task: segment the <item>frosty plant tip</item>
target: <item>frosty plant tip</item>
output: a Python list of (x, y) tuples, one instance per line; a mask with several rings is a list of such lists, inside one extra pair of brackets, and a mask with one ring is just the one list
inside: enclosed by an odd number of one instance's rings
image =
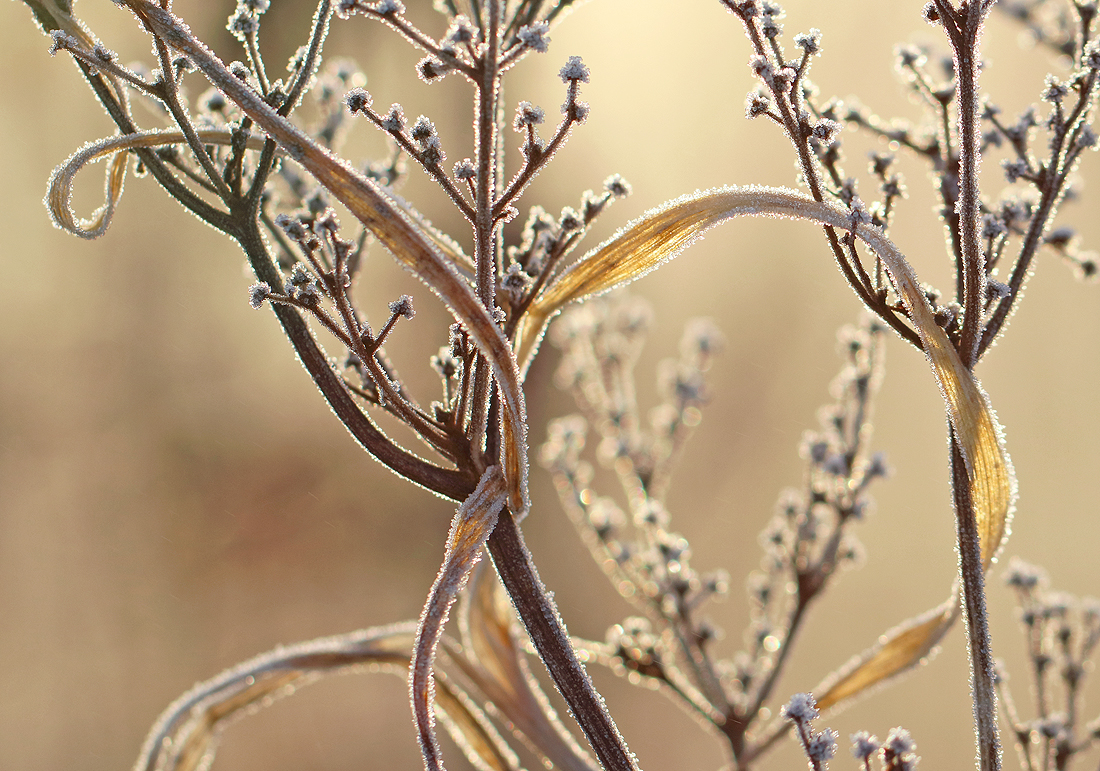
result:
[[(255, 309), (270, 307), (306, 370), (344, 426), (369, 454), (401, 476), (457, 504), (441, 566), (418, 621), (317, 640), (254, 658), (184, 694), (156, 723), (138, 761), (138, 769), (193, 769), (211, 762), (219, 725), (292, 684), (369, 661), (407, 674), (414, 723), (426, 769), (444, 769), (436, 718), (478, 768), (513, 771), (527, 752), (549, 767), (632, 771), (639, 766), (582, 664), (582, 659), (663, 689), (699, 716), (726, 743), (732, 768), (747, 769), (793, 728), (813, 769), (824, 769), (838, 748), (835, 730), (812, 731), (818, 708), (835, 707), (927, 659), (962, 611), (968, 631), (979, 768), (1000, 769), (993, 660), (986, 619), (984, 575), (1005, 543), (1017, 494), (1000, 424), (973, 369), (1001, 332), (1041, 248), (1054, 249), (1086, 275), (1096, 266), (1053, 221), (1082, 152), (1097, 144), (1091, 125), (1100, 69), (1096, 2), (1039, 0), (1001, 5), (1074, 64), (1069, 78), (1048, 78), (1041, 121), (1034, 108), (1011, 125), (981, 90), (981, 34), (994, 0), (933, 0), (922, 9), (952, 61), (944, 79), (932, 76), (922, 50), (899, 48), (899, 70), (928, 113), (929, 130), (884, 121), (863, 108), (820, 99), (807, 74), (823, 46), (819, 30), (794, 35), (792, 54), (784, 47), (783, 10), (769, 0), (718, 0), (749, 39), (747, 116), (774, 122), (793, 144), (802, 189), (733, 185), (685, 196), (652, 209), (604, 242), (576, 256), (588, 228), (631, 188), (618, 174), (557, 215), (531, 205), (518, 240), (505, 233), (531, 183), (590, 114), (581, 89), (593, 76), (580, 56), (565, 56), (557, 72), (565, 97), (553, 130), (541, 105), (504, 99), (504, 77), (531, 54), (545, 54), (571, 0), (437, 0), (438, 30), (421, 29), (398, 0), (320, 0), (306, 39), (279, 80), (264, 58), (261, 36), (268, 0), (242, 0), (227, 20), (243, 60), (224, 63), (163, 0), (117, 0), (153, 42), (155, 70), (125, 65), (75, 16), (71, 0), (24, 0), (52, 41), (50, 51), (71, 56), (118, 131), (77, 151), (51, 177), (46, 203), (57, 226), (86, 239), (105, 235), (132, 165), (243, 250), (256, 277), (246, 297)], [(846, 332), (846, 363), (820, 431), (806, 441), (806, 489), (788, 497), (765, 534), (762, 567), (749, 582), (753, 606), (744, 652), (721, 659), (699, 608), (728, 587), (724, 574), (697, 574), (686, 539), (672, 531), (665, 497), (672, 466), (706, 399), (705, 375), (719, 338), (697, 324), (662, 375), (662, 401), (646, 428), (632, 381), (647, 311), (600, 297), (677, 257), (706, 230), (744, 215), (799, 219), (819, 228), (841, 274), (876, 320)], [(776, 721), (768, 708), (808, 608), (857, 551), (851, 532), (886, 464), (868, 448), (886, 328), (925, 354), (946, 411), (961, 574), (946, 602), (903, 623), (788, 703)], [(552, 319), (562, 313), (563, 385), (573, 390), (585, 417), (555, 422), (540, 456), (588, 547), (644, 616), (616, 622), (603, 643), (570, 638), (525, 544), (519, 522), (532, 511), (524, 383)], [(472, 148), (455, 151), (446, 124), (377, 105), (354, 64), (321, 62), (330, 23), (383, 25), (423, 53), (416, 72), (427, 86), (449, 76), (469, 84), (474, 117)], [(878, 200), (865, 204), (857, 179), (844, 173), (844, 125), (884, 138), (932, 168), (947, 249), (957, 272), (952, 300), (922, 282), (889, 232), (905, 189), (892, 155), (874, 154), (869, 172)], [(409, 294), (373, 310), (355, 295), (366, 252), (376, 242), (443, 301), (454, 321), (431, 363), (442, 385), (439, 398), (425, 404), (406, 386), (385, 350), (397, 326), (418, 322)], [(472, 255), (396, 191), (409, 164), (433, 180), (469, 227)], [(865, 767), (910, 768), (918, 762), (907, 733), (897, 728), (883, 745), (866, 732), (853, 736), (853, 754)], [(574, 740), (527, 669), (525, 648), (500, 586), (590, 747)], [(88, 162), (107, 160), (105, 205), (85, 222), (70, 210), (73, 181)], [(629, 519), (612, 497), (595, 495), (583, 452), (589, 426), (603, 436), (598, 453), (622, 483)], [(347, 133), (367, 124), (386, 138), (389, 156), (363, 165), (340, 155)], [(1006, 180), (1031, 192), (996, 199), (979, 184), (980, 161), (1000, 152)], [(425, 458), (381, 432), (378, 412), (405, 424), (429, 449)], [(142, 128), (131, 109), (132, 97), (154, 102), (166, 125)], [(342, 349), (337, 363), (320, 346), (321, 329)], [(519, 163), (511, 169), (505, 146), (519, 138)], [(477, 566), (487, 550), (500, 581)], [(445, 633), (457, 606), (458, 634)]]

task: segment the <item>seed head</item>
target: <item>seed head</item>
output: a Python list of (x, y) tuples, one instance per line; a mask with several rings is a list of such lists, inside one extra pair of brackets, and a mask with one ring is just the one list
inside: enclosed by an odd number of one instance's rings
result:
[(587, 83), (590, 81), (590, 71), (579, 56), (571, 56), (559, 72), (561, 79), (566, 83), (573, 81)]
[(401, 132), (405, 126), (405, 119), (401, 105), (396, 103), (391, 106), (390, 110), (380, 123), (381, 128), (388, 132), (396, 134)]
[(403, 295), (389, 304), (389, 311), (395, 316), (400, 316), (407, 319), (412, 319), (415, 315), (412, 297), (409, 295)]
[(371, 96), (364, 88), (354, 88), (347, 93), (345, 97), (345, 103), (349, 111), (354, 114), (365, 110), (371, 107), (373, 101)]
[(517, 37), (524, 46), (539, 53), (546, 52), (551, 41), (547, 34), (549, 27), (547, 22), (541, 21), (520, 28), (517, 33)]
[(816, 707), (816, 701), (811, 693), (795, 693), (787, 704), (782, 709), (782, 717), (797, 723), (807, 723), (819, 717), (819, 712)]
[(260, 309), (272, 292), (270, 285), (264, 281), (251, 286), (249, 289), (250, 296), (249, 301), (250, 306), (254, 309)]
[(543, 109), (526, 101), (521, 101), (517, 107), (515, 120), (513, 125), (516, 130), (522, 132), (529, 126), (541, 125), (545, 119), (545, 114)]
[(613, 174), (604, 181), (604, 189), (608, 191), (614, 197), (619, 198), (628, 196), (631, 192), (631, 186), (618, 174)]

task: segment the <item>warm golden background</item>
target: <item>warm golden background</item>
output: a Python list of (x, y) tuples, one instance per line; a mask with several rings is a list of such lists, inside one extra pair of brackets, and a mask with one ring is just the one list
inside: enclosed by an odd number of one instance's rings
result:
[[(21, 2), (0, 2), (0, 208), (3, 212), (0, 319), (0, 737), (5, 767), (22, 771), (119, 771), (131, 765), (146, 730), (161, 709), (194, 682), (277, 644), (415, 617), (440, 559), (451, 506), (403, 483), (362, 453), (337, 423), (293, 357), (270, 313), (249, 310), (243, 259), (229, 241), (187, 216), (149, 180), (130, 179), (117, 220), (105, 239), (85, 243), (52, 229), (40, 200), (51, 169), (85, 141), (113, 133), (69, 60), (52, 57)], [(684, 461), (670, 500), (675, 526), (692, 541), (697, 569), (728, 568), (734, 577), (731, 598), (715, 610), (728, 654), (738, 649), (745, 612), (741, 579), (758, 562), (757, 540), (780, 490), (801, 478), (797, 447), (839, 366), (833, 334), (860, 312), (814, 228), (783, 222), (728, 223), (682, 258), (636, 285), (658, 308), (645, 371), (673, 350), (686, 318), (711, 314), (729, 335), (727, 351), (713, 372), (714, 399)], [(550, 54), (526, 60), (511, 80), (506, 98), (541, 103), (552, 117), (564, 96), (556, 72), (567, 55), (582, 54), (593, 75), (583, 94), (593, 113), (526, 198), (555, 212), (616, 171), (634, 184), (633, 197), (609, 210), (592, 241), (666, 198), (725, 183), (794, 184), (793, 154), (773, 125), (744, 121), (748, 47), (738, 23), (713, 0), (594, 0), (555, 29)], [(1048, 566), (1058, 587), (1080, 594), (1100, 593), (1097, 557), (1100, 456), (1100, 287), (1079, 284), (1056, 258), (1043, 254), (1020, 311), (979, 372), (1005, 425), (1022, 495), (1007, 552)], [(955, 570), (942, 406), (926, 364), (913, 350), (891, 339), (874, 446), (887, 452), (896, 474), (877, 488), (878, 511), (858, 529), (870, 555), (863, 569), (845, 575), (817, 607), (779, 694), (806, 689), (889, 627), (945, 598)], [(320, 683), (229, 729), (216, 769), (417, 769), (419, 761), (400, 679), (357, 675)], [(892, 72), (895, 42), (937, 40), (918, 17), (923, 2), (788, 1), (787, 34), (821, 27), (825, 53), (812, 72), (825, 95), (855, 96), (884, 115), (919, 116)], [(972, 768), (973, 747), (963, 635), (955, 629), (931, 666), (819, 725), (880, 734), (899, 723), (913, 731), (927, 770)], [(328, 50), (357, 58), (379, 105), (401, 100), (409, 116), (425, 113), (440, 125), (451, 162), (469, 154), (469, 94), (457, 79), (429, 87), (411, 77), (418, 55), (379, 26), (359, 19), (335, 25)], [(628, 612), (587, 557), (538, 468), (527, 538), (574, 634), (597, 638)], [(716, 769), (724, 760), (719, 744), (661, 697), (594, 674), (646, 770)], [(443, 316), (433, 298), (377, 252), (366, 269), (376, 316), (399, 292), (413, 291), (421, 314), (398, 329), (391, 346), (405, 375), (433, 389), (425, 358), (443, 343)], [(1037, 97), (1048, 65), (1046, 53), (1019, 47), (1017, 27), (999, 16), (987, 28), (987, 87), (1010, 113)], [(948, 289), (951, 278), (923, 167), (906, 165), (910, 196), (893, 233), (925, 279)], [(124, 61), (152, 58), (131, 17), (106, 0), (81, 0), (77, 11)], [(276, 1), (263, 27), (269, 67), (279, 68), (305, 35), (313, 3)], [(1030, 703), (1010, 594), (995, 577), (990, 592), (996, 653), (1009, 659), (1019, 702)], [(555, 355), (549, 350), (532, 372), (529, 399), (534, 441), (572, 405), (549, 385)], [(231, 3), (177, 0), (175, 7), (226, 59), (239, 57), (224, 27)], [(1087, 246), (1100, 247), (1097, 189), (1085, 185), (1083, 202), (1065, 206), (1062, 222), (1080, 226)], [(413, 169), (406, 191), (437, 223), (458, 227), (443, 198)], [(76, 206), (84, 215), (100, 203), (98, 169), (82, 178)], [(785, 742), (765, 767), (804, 768), (792, 744)], [(863, 172), (868, 145), (849, 135), (849, 173)], [(406, 0), (430, 32), (443, 31), (424, 0)], [(853, 764), (843, 745), (833, 768)], [(1095, 153), (1083, 172), (1100, 173)]]

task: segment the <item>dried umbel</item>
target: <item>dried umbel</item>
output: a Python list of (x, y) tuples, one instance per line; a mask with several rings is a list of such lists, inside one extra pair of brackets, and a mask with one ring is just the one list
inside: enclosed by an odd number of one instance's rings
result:
[[(932, 0), (923, 12), (952, 53), (946, 79), (933, 79), (921, 50), (899, 48), (899, 70), (931, 114), (931, 131), (883, 121), (861, 108), (818, 100), (807, 73), (826, 45), (818, 29), (795, 35), (791, 56), (783, 46), (782, 8), (767, 0), (720, 0), (747, 33), (754, 86), (745, 114), (777, 123), (793, 145), (804, 190), (743, 185), (698, 192), (656, 207), (580, 257), (577, 248), (592, 223), (631, 188), (616, 174), (556, 216), (532, 205), (520, 236), (508, 244), (502, 226), (519, 215), (519, 199), (591, 110), (580, 97), (592, 74), (579, 56), (568, 56), (558, 71), (565, 98), (552, 131), (544, 108), (525, 100), (506, 104), (501, 82), (522, 59), (551, 50), (551, 32), (571, 0), (441, 0), (438, 35), (417, 27), (398, 0), (320, 0), (307, 38), (281, 80), (272, 80), (259, 43), (268, 2), (243, 0), (227, 20), (245, 60), (224, 64), (163, 1), (118, 0), (152, 40), (156, 71), (123, 66), (74, 15), (70, 0), (24, 0), (52, 39), (52, 52), (70, 54), (120, 132), (80, 149), (52, 177), (46, 202), (58, 226), (86, 239), (104, 235), (117, 208), (131, 156), (171, 197), (241, 246), (256, 277), (247, 301), (273, 311), (303, 364), (342, 423), (370, 454), (403, 477), (457, 503), (442, 564), (418, 622), (321, 640), (259, 657), (190, 691), (157, 723), (138, 764), (142, 768), (194, 768), (210, 761), (218, 723), (289, 686), (354, 664), (373, 663), (408, 671), (412, 709), (426, 769), (444, 768), (434, 720), (437, 714), (476, 764), (501, 771), (517, 768), (516, 731), (543, 763), (574, 769), (633, 770), (635, 761), (576, 655), (667, 691), (718, 729), (737, 768), (746, 768), (793, 727), (812, 766), (822, 769), (837, 750), (836, 733), (811, 729), (818, 708), (835, 707), (925, 660), (964, 609), (968, 623), (980, 765), (990, 771), (1001, 764), (993, 700), (994, 676), (984, 608), (984, 573), (1004, 544), (1017, 491), (999, 424), (973, 369), (1005, 326), (1041, 246), (1056, 250), (1086, 276), (1095, 263), (1053, 219), (1083, 151), (1098, 145), (1091, 124), (1100, 75), (1095, 3), (1076, 0), (1051, 17), (1048, 2), (1005, 4), (1037, 38), (1073, 61), (1073, 73), (1046, 81), (1042, 116), (1032, 109), (1011, 124), (980, 94), (980, 35), (993, 0)], [(634, 305), (583, 304), (658, 268), (718, 224), (747, 215), (799, 219), (820, 228), (844, 278), (876, 320), (845, 334), (845, 367), (822, 424), (804, 443), (805, 486), (786, 497), (763, 539), (765, 556), (748, 583), (752, 605), (744, 652), (727, 661), (711, 652), (716, 633), (700, 610), (729, 586), (725, 572), (699, 572), (685, 537), (673, 531), (666, 496), (673, 463), (710, 394), (703, 378), (719, 345), (716, 330), (700, 321), (688, 329), (680, 359), (661, 369), (661, 402), (647, 427), (641, 419), (631, 380), (648, 313)], [(842, 566), (858, 555), (850, 529), (867, 505), (867, 486), (886, 471), (880, 457), (869, 453), (871, 403), (880, 378), (881, 338), (888, 328), (925, 354), (948, 415), (951, 477), (961, 560), (961, 579), (945, 603), (896, 627), (769, 722), (767, 708), (806, 611)], [(524, 382), (552, 318), (577, 304), (555, 336), (566, 354), (559, 379), (576, 394), (583, 416), (555, 423), (542, 457), (586, 542), (642, 614), (614, 624), (602, 644), (570, 639), (523, 543), (519, 522), (531, 509)], [(430, 116), (408, 117), (400, 104), (377, 107), (362, 75), (346, 61), (321, 65), (328, 27), (354, 17), (382, 24), (424, 53), (415, 71), (426, 84), (450, 77), (468, 83), (475, 117), (473, 148), (457, 153)], [(883, 137), (930, 164), (941, 200), (946, 242), (958, 276), (951, 301), (922, 282), (888, 231), (905, 188), (889, 154), (875, 154), (870, 171), (879, 199), (868, 205), (843, 169), (842, 130), (846, 124)], [(424, 405), (403, 382), (385, 351), (393, 330), (416, 316), (412, 296), (400, 295), (374, 325), (354, 294), (366, 247), (376, 241), (445, 303), (454, 322), (431, 363), (441, 380), (442, 399)], [(486, 550), (541, 660), (591, 745), (594, 759), (571, 738), (532, 679), (496, 586), (477, 565)], [(441, 189), (469, 228), (472, 255), (394, 191), (406, 164), (416, 166)], [(868, 734), (853, 738), (853, 751), (864, 767), (909, 768), (917, 762), (907, 733), (895, 730), (882, 745)], [(69, 208), (74, 178), (89, 162), (108, 157), (105, 205), (86, 222)], [(629, 517), (613, 496), (596, 496), (583, 452), (589, 425), (601, 435), (597, 455), (621, 481)], [(345, 134), (359, 124), (382, 132), (391, 150), (385, 159), (358, 165), (340, 155)], [(1032, 190), (996, 201), (980, 188), (979, 161), (1000, 148), (1007, 182)], [(432, 450), (429, 460), (383, 434), (373, 418), (387, 412)], [(167, 125), (141, 128), (129, 103), (132, 95), (153, 101)], [(508, 128), (519, 136), (521, 163), (505, 169)], [(443, 634), (450, 611), (462, 597), (459, 640)], [(335, 364), (317, 342), (322, 329), (342, 350)], [(309, 98), (319, 120), (302, 121), (297, 108)], [(189, 105), (183, 82), (203, 84), (203, 94)], [(1040, 129), (1048, 134), (1043, 152), (1033, 142)], [(1044, 714), (1051, 741), (1061, 735)]]

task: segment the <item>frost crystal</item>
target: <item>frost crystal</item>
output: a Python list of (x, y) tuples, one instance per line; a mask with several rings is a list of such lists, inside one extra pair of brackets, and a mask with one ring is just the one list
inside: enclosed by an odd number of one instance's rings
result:
[(827, 729), (822, 732), (812, 737), (807, 744), (806, 751), (808, 756), (812, 761), (823, 762), (832, 758), (835, 754), (837, 747), (837, 739), (839, 735), (834, 729)]
[(821, 32), (818, 28), (813, 28), (807, 33), (802, 33), (795, 36), (794, 40), (795, 44), (804, 50), (807, 55), (815, 55), (820, 54), (820, 46)]
[(238, 6), (234, 14), (229, 17), (227, 28), (233, 35), (239, 39), (243, 40), (255, 34), (259, 28), (259, 21), (247, 7), (242, 4)]
[(398, 300), (394, 301), (389, 304), (389, 311), (395, 316), (400, 316), (411, 320), (415, 315), (412, 297), (409, 295), (402, 295)]
[(628, 196), (631, 191), (630, 185), (618, 174), (613, 174), (604, 181), (604, 188), (613, 196), (618, 198)]
[(542, 53), (547, 52), (550, 39), (547, 35), (549, 27), (548, 23), (544, 22), (536, 22), (534, 24), (522, 27), (517, 33), (517, 37), (523, 45), (537, 52)]
[(393, 104), (385, 118), (382, 119), (380, 126), (386, 131), (393, 133), (398, 133), (402, 131), (405, 125), (405, 120), (402, 108), (400, 104)]
[(455, 17), (444, 39), (455, 45), (462, 45), (474, 42), (475, 38), (475, 31), (467, 17), (463, 15), (460, 15)]
[(372, 98), (368, 92), (362, 88), (354, 88), (345, 95), (345, 104), (350, 112), (355, 113), (368, 109), (372, 103)]
[(866, 760), (878, 750), (880, 745), (876, 737), (865, 731), (861, 731), (850, 736), (850, 740), (852, 744), (851, 751), (854, 757), (861, 760)]
[(436, 131), (433, 124), (426, 116), (420, 115), (410, 132), (413, 139), (419, 142), (424, 142), (435, 135)]
[(528, 126), (541, 125), (545, 119), (545, 114), (543, 109), (526, 101), (521, 101), (517, 108), (514, 126), (517, 131), (522, 131)]
[(782, 708), (782, 715), (787, 719), (797, 723), (805, 723), (817, 718), (819, 716), (819, 712), (816, 707), (816, 701), (811, 693), (796, 693), (791, 698), (787, 705)]
[(249, 303), (253, 309), (260, 309), (264, 303), (271, 294), (272, 290), (269, 284), (265, 282), (261, 282), (251, 286), (249, 289), (250, 296)]
[(571, 56), (559, 72), (559, 75), (564, 82), (576, 81), (588, 83), (590, 79), (590, 71), (579, 56)]
[(455, 164), (453, 171), (454, 177), (459, 180), (472, 180), (476, 179), (476, 170), (470, 158), (467, 158), (462, 161)]
[(403, 14), (405, 11), (405, 6), (398, 0), (380, 0), (373, 10), (383, 16)]

